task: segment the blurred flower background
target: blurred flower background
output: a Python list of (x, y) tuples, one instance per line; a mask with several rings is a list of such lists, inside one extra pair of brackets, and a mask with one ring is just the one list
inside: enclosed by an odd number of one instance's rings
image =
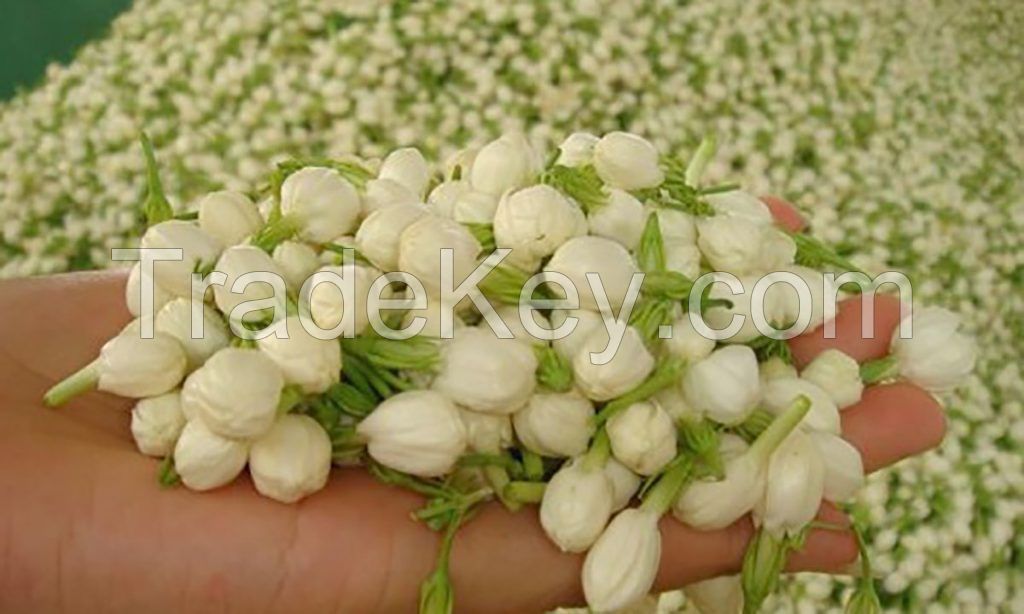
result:
[[(10, 277), (109, 266), (109, 248), (130, 245), (137, 238), (144, 177), (137, 132), (145, 128), (156, 146), (166, 188), (178, 208), (187, 209), (201, 193), (220, 187), (256, 192), (274, 161), (295, 155), (380, 155), (396, 145), (416, 145), (439, 158), (467, 142), (482, 142), (508, 129), (521, 129), (541, 147), (567, 132), (623, 129), (640, 133), (662, 148), (687, 153), (708, 132), (722, 142), (711, 180), (736, 180), (752, 191), (786, 196), (805, 212), (816, 235), (843, 246), (859, 266), (874, 271), (901, 269), (915, 279), (915, 296), (962, 312), (981, 345), (979, 369), (948, 407), (950, 434), (941, 449), (874, 475), (855, 508), (868, 524), (882, 602), (887, 608), (938, 611), (1024, 611), (1024, 313), (1024, 4), (1013, 0), (722, 1), (626, 0), (559, 2), (304, 0), (138, 0), (101, 39), (85, 46), (67, 66), (51, 65), (41, 83), (0, 106), (0, 277)], [(837, 611), (851, 586), (849, 580), (807, 575), (792, 580), (773, 606), (782, 611)]]

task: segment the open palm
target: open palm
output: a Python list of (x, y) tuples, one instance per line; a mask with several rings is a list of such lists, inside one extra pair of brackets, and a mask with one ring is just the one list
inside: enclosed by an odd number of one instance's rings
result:
[[(0, 293), (0, 611), (286, 611), (407, 612), (415, 609), (419, 584), (432, 570), (439, 537), (408, 516), (421, 503), (418, 496), (380, 484), (360, 469), (337, 470), (323, 491), (294, 506), (283, 505), (259, 496), (246, 477), (212, 493), (198, 494), (182, 489), (161, 489), (155, 481), (158, 462), (136, 452), (128, 428), (131, 402), (100, 393), (87, 394), (58, 411), (43, 408), (41, 394), (58, 379), (89, 361), (103, 343), (131, 318), (123, 305), (123, 274), (97, 273), (4, 282)], [(451, 569), (459, 611), (530, 612), (580, 602), (579, 574), (582, 556), (561, 554), (545, 537), (532, 510), (512, 514), (491, 503), (458, 534)], [(842, 412), (844, 435), (861, 450), (867, 470), (874, 470), (938, 444), (945, 429), (941, 409), (927, 393), (911, 385), (902, 383), (868, 388), (861, 403)], [(656, 588), (666, 589), (738, 569), (751, 529), (748, 519), (717, 532), (698, 532), (668, 518), (662, 524), (664, 552)], [(823, 340), (819, 331), (791, 341), (794, 356), (802, 365), (826, 347), (838, 347), (860, 361), (885, 355), (888, 338), (899, 320), (896, 300), (875, 297), (875, 339), (860, 339), (861, 306), (858, 299), (840, 306), (836, 340)], [(841, 570), (857, 556), (851, 533), (817, 529), (791, 561), (793, 569)], [(821, 514), (833, 522), (843, 523), (841, 513), (826, 507)]]

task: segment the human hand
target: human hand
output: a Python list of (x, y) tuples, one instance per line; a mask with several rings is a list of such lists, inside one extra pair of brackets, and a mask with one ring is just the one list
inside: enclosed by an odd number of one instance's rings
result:
[[(102, 343), (130, 320), (123, 304), (123, 273), (94, 273), (4, 282), (0, 287), (0, 564), (0, 611), (182, 611), (233, 610), (390, 612), (415, 610), (419, 584), (433, 568), (439, 536), (408, 517), (421, 503), (418, 496), (378, 483), (361, 469), (337, 470), (324, 490), (294, 506), (283, 505), (259, 496), (246, 477), (212, 493), (196, 494), (183, 489), (161, 490), (155, 478), (158, 461), (137, 454), (128, 429), (130, 401), (99, 393), (84, 395), (58, 411), (44, 408), (40, 400), (48, 386), (92, 359)], [(510, 513), (498, 504), (487, 505), (457, 535), (451, 564), (459, 611), (531, 612), (582, 601), (578, 576), (583, 556), (563, 554), (546, 539), (533, 512)], [(911, 384), (901, 383), (869, 388), (860, 403), (842, 412), (843, 434), (861, 450), (866, 470), (875, 470), (938, 444), (945, 430), (941, 409), (931, 396)], [(663, 556), (656, 589), (667, 589), (738, 570), (752, 529), (747, 518), (722, 531), (700, 532), (667, 518), (662, 524)], [(826, 340), (818, 330), (790, 342), (797, 363), (804, 364), (827, 347), (837, 347), (861, 361), (883, 356), (900, 315), (896, 300), (878, 295), (875, 302), (875, 339), (860, 339), (861, 305), (859, 299), (842, 304), (836, 324), (837, 339)], [(791, 570), (839, 571), (856, 558), (856, 545), (849, 531), (813, 530), (803, 550), (791, 556)], [(792, 227), (800, 220), (782, 205), (769, 203), (781, 223)], [(842, 525), (843, 515), (826, 504), (821, 517)]]

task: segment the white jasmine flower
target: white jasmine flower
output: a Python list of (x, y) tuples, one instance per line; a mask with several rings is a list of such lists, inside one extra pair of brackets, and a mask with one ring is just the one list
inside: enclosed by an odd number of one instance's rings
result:
[(626, 191), (611, 187), (607, 192), (606, 202), (601, 206), (594, 209), (587, 214), (587, 221), (590, 234), (607, 238), (617, 241), (630, 251), (634, 250), (639, 243), (646, 221), (644, 207), (635, 197)]
[(772, 455), (769, 463), (764, 497), (753, 509), (754, 522), (775, 536), (794, 535), (815, 518), (820, 507), (824, 486), (825, 468), (814, 444), (806, 434), (799, 430), (790, 434)]
[(614, 501), (611, 481), (601, 468), (588, 467), (585, 458), (569, 461), (553, 476), (546, 486), (539, 510), (540, 522), (547, 536), (564, 552), (584, 552), (597, 540), (611, 515)]
[(851, 406), (860, 401), (864, 386), (860, 376), (860, 365), (851, 357), (837, 349), (832, 348), (824, 351), (815, 358), (801, 373), (800, 377), (815, 384), (828, 393), (833, 402), (841, 409)]
[(432, 215), (427, 215), (420, 218), (405, 228), (400, 237), (399, 248), (399, 270), (409, 273), (417, 277), (430, 293), (440, 293), (441, 249), (451, 249), (454, 267), (454, 286), (458, 285), (476, 268), (478, 256), (482, 249), (480, 244), (472, 234), (462, 225), (454, 221)]
[(586, 233), (586, 219), (578, 206), (549, 185), (537, 185), (506, 194), (501, 198), (494, 215), (494, 233), (496, 246), (514, 250), (507, 258), (511, 264), (528, 271), (535, 270), (540, 261), (549, 256), (569, 239)]
[(574, 358), (590, 334), (599, 329), (604, 330), (605, 326), (602, 316), (598, 312), (581, 309), (575, 310), (552, 310), (550, 319), (552, 330), (561, 327), (569, 317), (576, 318), (576, 324), (571, 333), (558, 339), (552, 340), (552, 346), (565, 358), (570, 360)]
[(777, 356), (772, 356), (767, 360), (759, 364), (759, 373), (762, 386), (764, 386), (770, 381), (776, 379), (793, 379), (798, 378), (798, 371), (794, 366)]
[(792, 402), (802, 395), (811, 400), (811, 408), (804, 420), (803, 424), (807, 429), (822, 431), (838, 435), (841, 429), (840, 418), (838, 408), (826, 391), (811, 382), (798, 378), (776, 378), (765, 383), (762, 392), (762, 406), (769, 411), (776, 414), (780, 413), (790, 406)]
[(624, 190), (634, 190), (655, 187), (661, 184), (664, 179), (664, 174), (660, 168), (658, 151), (650, 142), (634, 134), (623, 132), (611, 132), (603, 136), (593, 148), (593, 164), (598, 174), (605, 183)]
[(669, 414), (653, 403), (641, 402), (633, 404), (610, 418), (606, 426), (614, 457), (633, 471), (644, 476), (654, 475), (675, 457), (677, 441), (675, 424)]
[(474, 452), (485, 453), (497, 453), (513, 445), (513, 432), (512, 421), (508, 415), (482, 413), (460, 408), (460, 416), (465, 427), (467, 435), (468, 448)]
[(190, 420), (184, 427), (174, 449), (174, 466), (184, 485), (193, 490), (201, 491), (210, 490), (226, 485), (236, 478), (245, 466), (248, 456), (248, 443), (219, 435), (208, 429), (201, 420)]
[[(354, 291), (355, 295), (352, 306), (346, 303), (344, 292), (335, 283), (327, 282), (319, 283), (308, 291), (309, 308), (312, 319), (317, 326), (325, 330), (331, 330), (341, 324), (347, 309), (353, 309), (353, 335), (363, 334), (369, 325), (369, 291), (373, 281), (380, 276), (381, 272), (372, 267), (355, 264), (348, 268), (341, 266), (325, 266), (317, 271), (331, 272), (343, 278), (349, 275), (354, 275)], [(382, 299), (393, 297), (393, 291), (386, 287), (381, 294)]]
[(699, 249), (696, 245), (672, 243), (666, 245), (664, 249), (665, 261), (666, 270), (677, 271), (692, 280), (700, 277), (701, 265), (701, 254)]
[(524, 187), (534, 181), (540, 170), (540, 161), (532, 148), (521, 133), (509, 133), (485, 145), (477, 154), (469, 171), (470, 181), (474, 189), (496, 196), (501, 196), (506, 190)]
[(809, 409), (809, 403), (805, 400), (793, 404), (781, 415), (748, 447), (738, 442), (729, 442), (723, 437), (725, 452), (722, 456), (724, 463), (724, 479), (713, 481), (696, 481), (685, 487), (673, 505), (673, 515), (679, 520), (699, 530), (715, 530), (727, 527), (750, 511), (761, 501), (765, 488), (765, 481), (772, 455), (784, 440), (794, 431)]
[(316, 338), (306, 331), (298, 316), (288, 316), (285, 321), (287, 338), (280, 338), (275, 335), (266, 336), (257, 341), (257, 346), (279, 369), (284, 378), (285, 383), (298, 385), (304, 393), (311, 394), (323, 393), (332, 385), (339, 381), (342, 364), (341, 346), (337, 340), (327, 340)]
[(619, 346), (610, 360), (604, 364), (597, 364), (590, 354), (603, 352), (608, 344), (608, 333), (604, 329), (596, 330), (588, 336), (572, 360), (576, 384), (587, 397), (596, 401), (606, 401), (621, 395), (640, 384), (654, 369), (655, 363), (654, 358), (644, 344), (642, 336), (633, 326), (626, 328)]
[(179, 390), (157, 396), (140, 399), (133, 408), (131, 418), (131, 431), (136, 445), (140, 452), (148, 456), (163, 457), (172, 452), (186, 422), (181, 406)]
[(471, 186), (467, 180), (448, 180), (437, 185), (430, 193), (427, 200), (427, 205), (432, 213), (441, 217), (453, 219), (455, 215), (455, 207), (462, 197), (472, 190)]
[(697, 242), (697, 227), (693, 216), (682, 211), (660, 207), (647, 207), (645, 211), (657, 215), (660, 229), (666, 248), (670, 246), (695, 246)]
[(638, 272), (636, 264), (630, 253), (618, 242), (601, 237), (591, 236), (581, 236), (570, 239), (557, 248), (543, 270), (564, 274), (575, 287), (579, 295), (580, 307), (594, 311), (599, 311), (600, 307), (593, 290), (586, 276), (587, 273), (596, 273), (607, 297), (612, 310), (616, 312), (622, 305), (634, 273)]
[(605, 463), (604, 472), (612, 484), (613, 498), (612, 512), (618, 511), (628, 506), (633, 497), (638, 491), (642, 483), (642, 479), (628, 468), (614, 458), (608, 458)]
[(396, 181), (420, 199), (425, 196), (427, 187), (431, 179), (431, 171), (429, 165), (418, 149), (409, 147), (394, 150), (383, 160), (377, 178)]
[(773, 217), (768, 207), (757, 197), (743, 190), (732, 190), (732, 191), (708, 194), (703, 197), (714, 209), (716, 214), (728, 217), (742, 218), (759, 225), (768, 226), (773, 224)]
[(324, 429), (312, 417), (301, 415), (284, 415), (277, 419), (267, 432), (252, 442), (249, 451), (249, 470), (256, 490), (265, 496), (283, 503), (293, 503), (320, 490), (326, 485), (331, 466), (331, 441)]
[(213, 432), (224, 437), (239, 439), (251, 439), (264, 433), (273, 424), (284, 380), (279, 368), (264, 354), (258, 350), (234, 348), (225, 348), (218, 352), (186, 379), (182, 389), (182, 404), (186, 414), (197, 417)]
[(126, 332), (111, 339), (102, 346), (96, 366), (98, 375), (97, 388), (123, 397), (140, 398), (161, 395), (175, 388), (181, 381), (186, 371), (187, 359), (183, 348), (175, 338), (167, 334), (156, 332), (152, 339), (145, 339), (136, 334)]
[[(517, 305), (502, 305), (495, 308), (495, 313), (502, 322), (508, 327), (513, 339), (530, 347), (537, 346), (543, 347), (548, 345), (548, 341), (534, 336), (525, 326)], [(543, 329), (551, 330), (552, 326), (547, 318), (539, 310), (531, 310), (527, 316), (533, 318), (534, 324)], [(481, 328), (490, 328), (487, 324), (482, 322)]]
[[(190, 299), (178, 297), (169, 302), (157, 312), (154, 324), (155, 331), (168, 334), (179, 342), (186, 355), (188, 371), (199, 367), (212, 355), (229, 344), (230, 338), (228, 328), (223, 319), (215, 310), (203, 303), (195, 303)], [(194, 337), (192, 333), (193, 306), (198, 307), (202, 321), (202, 336)]]
[(452, 208), (450, 217), (455, 221), (464, 224), (491, 224), (499, 204), (499, 198), (489, 193), (475, 190), (469, 190), (461, 193), (455, 201)]
[(588, 606), (595, 612), (609, 612), (621, 609), (640, 599), (649, 592), (660, 564), (661, 548), (661, 539), (658, 527), (659, 516), (655, 512), (639, 508), (628, 508), (616, 515), (588, 553), (584, 563), (582, 577), (584, 592)]
[(183, 259), (179, 261), (172, 260), (156, 262), (154, 268), (155, 281), (165, 290), (176, 296), (191, 297), (191, 275), (196, 269), (216, 262), (222, 247), (219, 242), (192, 223), (178, 220), (169, 220), (149, 227), (141, 238), (140, 248), (179, 248), (183, 250)]
[(913, 316), (913, 337), (905, 339), (900, 338), (899, 327), (894, 331), (890, 346), (890, 353), (898, 363), (900, 375), (932, 392), (940, 393), (949, 391), (958, 386), (974, 368), (976, 357), (976, 348), (972, 339), (959, 331), (960, 317), (949, 310), (939, 307), (916, 308)]
[(466, 328), (458, 331), (454, 338), (446, 342), (442, 348), (443, 364), (432, 384), (433, 389), (444, 394), (453, 401), (469, 409), (486, 413), (511, 414), (527, 403), (536, 385), (534, 373), (538, 364), (532, 349), (523, 344), (506, 342), (497, 338), (488, 330), (477, 328)]
[(558, 164), (570, 167), (579, 167), (590, 163), (592, 159), (594, 149), (599, 140), (597, 136), (586, 132), (574, 132), (564, 139), (558, 148), (560, 152), (557, 161)]
[[(143, 275), (141, 262), (137, 262), (130, 270), (125, 289), (125, 296), (127, 308), (130, 314), (136, 318), (142, 316), (142, 285)], [(153, 279), (153, 313), (157, 312), (175, 296), (164, 289)]]
[(396, 204), (389, 207), (379, 209), (367, 216), (357, 231), (355, 237), (356, 247), (370, 262), (383, 271), (393, 271), (397, 269), (399, 261), (399, 247), (401, 235), (406, 228), (421, 217), (428, 214), (426, 209), (418, 204)]
[(760, 247), (762, 260), (760, 266), (762, 270), (769, 272), (785, 270), (793, 265), (797, 250), (795, 242), (789, 235), (773, 226), (764, 226), (761, 231), (761, 238)]
[(709, 418), (723, 424), (736, 424), (743, 421), (760, 400), (761, 394), (757, 360), (753, 350), (746, 346), (732, 345), (715, 350), (706, 358), (690, 367), (683, 378), (684, 397), (692, 408), (703, 413)]
[(364, 196), (362, 200), (363, 212), (368, 215), (387, 208), (398, 205), (412, 206), (420, 204), (422, 199), (401, 183), (391, 179), (380, 178), (367, 181)]
[(761, 269), (762, 259), (762, 228), (744, 217), (715, 216), (701, 219), (697, 224), (699, 236), (697, 243), (701, 252), (714, 270), (727, 272), (740, 276), (756, 272)]
[(289, 175), (281, 185), (280, 210), (285, 217), (293, 219), (300, 225), (299, 235), (306, 240), (317, 243), (327, 242), (338, 236), (347, 234), (355, 229), (361, 210), (360, 198), (352, 184), (333, 169), (321, 167), (305, 167)]
[(421, 477), (432, 477), (441, 476), (449, 472), (467, 447), (467, 434), (457, 407), (442, 394), (428, 390), (416, 390), (397, 394), (385, 400), (366, 418), (359, 424), (357, 431), (367, 442), (367, 451), (373, 459), (388, 467)]
[(672, 323), (671, 337), (663, 341), (665, 349), (672, 355), (685, 359), (688, 363), (693, 364), (709, 356), (714, 349), (716, 344), (714, 340), (705, 337), (695, 329), (688, 314), (685, 314)]
[(590, 401), (576, 393), (539, 393), (533, 395), (525, 406), (513, 415), (513, 422), (518, 439), (527, 449), (543, 456), (554, 457), (572, 457), (584, 454), (595, 429), (593, 422), (595, 411), (593, 405)]
[(257, 232), (263, 225), (263, 219), (256, 206), (244, 193), (227, 191), (217, 191), (206, 195), (199, 203), (198, 221), (200, 229), (225, 246), (236, 245)]
[[(812, 331), (825, 322), (835, 318), (837, 311), (837, 300), (826, 300), (826, 296), (834, 298), (838, 296), (838, 288), (819, 271), (801, 266), (790, 266), (787, 271), (796, 275), (805, 283), (811, 294), (810, 316), (806, 331)], [(769, 323), (776, 325), (784, 325), (790, 322), (795, 322), (800, 314), (799, 298), (796, 289), (787, 283), (776, 283), (768, 293), (772, 295), (770, 308), (766, 306), (766, 314), (772, 314)]]
[(809, 436), (817, 451), (824, 466), (824, 482), (823, 493), (825, 498), (834, 502), (846, 502), (853, 498), (863, 485), (865, 478), (863, 463), (860, 453), (853, 445), (839, 436), (819, 431), (811, 431)]
[(452, 321), (453, 325), (453, 335), (457, 331), (467, 326), (458, 316), (458, 307), (453, 307), (443, 304), (439, 301), (428, 298), (426, 308), (421, 310), (410, 310), (404, 315), (402, 324), (404, 328), (411, 325), (414, 318), (423, 318), (425, 321), (424, 326), (416, 336), (434, 338), (441, 338), (441, 309), (451, 310), (455, 308), (456, 314)]
[(481, 148), (474, 146), (470, 146), (459, 149), (452, 154), (444, 161), (443, 169), (445, 177), (451, 178), (454, 174), (456, 168), (459, 168), (461, 177), (468, 177), (477, 156)]
[[(284, 274), (276, 262), (265, 251), (250, 245), (238, 245), (226, 248), (216, 263), (215, 270), (224, 273), (226, 277), (225, 283), (213, 286), (214, 299), (219, 310), (228, 316), (233, 309), (245, 302), (273, 298), (275, 294), (273, 287), (270, 283), (252, 280), (239, 292), (232, 291), (232, 286), (238, 278), (247, 273), (256, 272), (268, 273), (284, 279)], [(261, 319), (263, 310), (247, 311), (243, 318), (246, 322)]]
[(283, 276), (290, 291), (297, 292), (308, 277), (314, 273), (320, 266), (320, 260), (315, 250), (307, 244), (296, 241), (284, 241), (275, 247), (272, 257)]

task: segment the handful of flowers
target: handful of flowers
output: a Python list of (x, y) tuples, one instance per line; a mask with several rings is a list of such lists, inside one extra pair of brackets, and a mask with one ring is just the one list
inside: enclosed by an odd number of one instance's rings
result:
[[(739, 578), (690, 587), (695, 602), (755, 611), (774, 588), (790, 551), (799, 547), (823, 500), (842, 502), (854, 496), (865, 476), (859, 452), (842, 438), (839, 412), (859, 401), (864, 385), (902, 376), (935, 393), (954, 387), (973, 367), (975, 349), (950, 311), (924, 307), (893, 335), (890, 356), (862, 365), (837, 350), (826, 351), (798, 373), (785, 340), (833, 321), (839, 296), (873, 289), (869, 278), (840, 254), (805, 233), (778, 227), (767, 204), (732, 185), (704, 185), (700, 179), (716, 145), (706, 139), (687, 162), (664, 155), (640, 136), (616, 131), (602, 136), (574, 133), (544, 162), (521, 135), (508, 134), (477, 149), (464, 150), (435, 171), (416, 149), (397, 149), (380, 162), (355, 159), (289, 160), (278, 165), (257, 200), (233, 191), (208, 194), (193, 212), (174, 213), (162, 189), (152, 148), (144, 137), (150, 190), (143, 207), (148, 222), (125, 293), (134, 321), (102, 347), (96, 360), (50, 389), (44, 400), (54, 407), (91, 388), (137, 399), (131, 430), (141, 453), (162, 458), (159, 481), (202, 491), (224, 486), (247, 468), (259, 493), (290, 504), (325, 487), (332, 465), (363, 464), (377, 479), (424, 495), (417, 518), (444, 535), (437, 568), (421, 587), (421, 612), (450, 612), (454, 599), (447, 566), (455, 533), (479, 505), (494, 499), (514, 511), (536, 504), (544, 532), (564, 552), (587, 552), (581, 582), (590, 609), (604, 613), (629, 606), (650, 592), (661, 559), (660, 519), (667, 514), (699, 530), (720, 529), (751, 513), (757, 529)], [(878, 601), (866, 580), (851, 603), (868, 610)]]

